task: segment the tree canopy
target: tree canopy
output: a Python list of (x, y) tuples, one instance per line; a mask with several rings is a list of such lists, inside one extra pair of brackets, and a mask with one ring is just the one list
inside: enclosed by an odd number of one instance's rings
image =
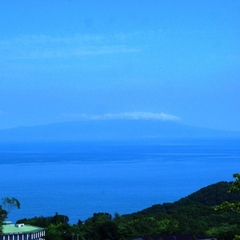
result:
[[(70, 225), (68, 216), (57, 213), (54, 216), (46, 217), (41, 216), (28, 219), (21, 219), (16, 222), (35, 225), (46, 229), (46, 240), (104, 240), (108, 239), (117, 240), (127, 240), (147, 236), (162, 236), (172, 234), (199, 234), (203, 236), (213, 236), (220, 240), (240, 239), (239, 219), (240, 207), (240, 197), (239, 193), (240, 187), (240, 174), (234, 174), (235, 182), (221, 182), (207, 186), (192, 194), (172, 203), (157, 204), (141, 211), (130, 214), (121, 215), (117, 213), (113, 216), (106, 212), (95, 213), (89, 218), (84, 221), (79, 219), (76, 224)], [(20, 202), (15, 198), (3, 198), (0, 207), (0, 218), (1, 224), (6, 219), (9, 212), (15, 208), (20, 208)]]
[[(227, 212), (240, 213), (240, 201), (239, 199), (235, 199), (235, 200), (231, 202), (229, 201), (223, 201), (220, 205), (215, 208), (215, 210), (223, 212)], [(235, 179), (235, 180), (231, 185), (231, 186), (228, 191), (228, 193), (237, 193), (239, 197), (240, 185), (240, 174), (238, 173), (236, 173), (232, 175)], [(236, 234), (238, 235), (235, 235), (234, 240), (240, 239), (240, 235)], [(239, 222), (236, 223), (239, 225)]]
[(235, 192), (228, 193), (228, 189), (233, 185), (229, 182), (220, 182), (203, 188), (196, 192), (173, 203), (168, 203), (158, 204), (138, 212), (130, 214), (122, 215), (115, 213), (113, 217), (110, 213), (95, 213), (89, 218), (85, 220), (79, 220), (76, 224), (70, 225), (68, 222), (68, 217), (57, 213), (51, 217), (35, 217), (31, 219), (22, 219), (18, 221), (21, 222), (46, 228), (46, 240), (87, 240), (104, 240), (108, 239), (123, 240), (127, 240), (147, 236), (154, 236), (174, 234), (199, 234), (203, 236), (213, 236), (220, 240), (229, 240), (239, 233), (238, 226), (239, 216), (238, 212), (216, 211), (213, 209), (222, 202), (225, 201), (231, 202), (236, 201), (240, 201), (240, 196)]
[(13, 198), (6, 197), (2, 199), (2, 204), (0, 206), (0, 233), (2, 233), (2, 225), (4, 221), (8, 216), (8, 215), (14, 208), (18, 208), (19, 210), (20, 206), (20, 203), (16, 198), (12, 197)]

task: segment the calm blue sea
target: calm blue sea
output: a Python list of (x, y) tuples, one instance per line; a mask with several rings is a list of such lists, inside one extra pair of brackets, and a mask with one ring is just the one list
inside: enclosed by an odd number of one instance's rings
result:
[(75, 142), (35, 143), (4, 143), (0, 143), (0, 181), (1, 197), (16, 197), (21, 203), (21, 209), (12, 211), (8, 219), (14, 221), (23, 218), (28, 218), (36, 216), (52, 216), (57, 212), (68, 216), (71, 223), (77, 223), (78, 219), (85, 220), (97, 212), (103, 212), (124, 214), (139, 211), (155, 204), (175, 201), (201, 188), (219, 181), (233, 181), (232, 173), (240, 172), (240, 139), (212, 139), (210, 140), (183, 140), (163, 142)]

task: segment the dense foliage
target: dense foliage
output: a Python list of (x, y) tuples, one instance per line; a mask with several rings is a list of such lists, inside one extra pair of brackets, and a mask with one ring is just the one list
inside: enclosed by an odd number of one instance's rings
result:
[(3, 222), (6, 218), (7, 214), (6, 209), (5, 211), (2, 207), (2, 205), (0, 205), (0, 235), (2, 232), (2, 224)]
[[(215, 208), (218, 211), (229, 212), (240, 213), (240, 201), (236, 198), (232, 201), (224, 201), (219, 205)], [(236, 173), (232, 175), (235, 179), (235, 180), (232, 184), (228, 191), (230, 193), (236, 193), (238, 194), (240, 190), (240, 174), (238, 173)], [(236, 234), (234, 240), (236, 240), (240, 239), (240, 235), (238, 234)]]
[(16, 198), (12, 197), (13, 198), (6, 197), (2, 199), (2, 204), (0, 206), (0, 235), (2, 232), (2, 226), (3, 222), (7, 217), (11, 210), (15, 209), (13, 208), (18, 208), (19, 210), (20, 206), (20, 203)]
[(135, 213), (121, 216), (117, 213), (113, 216), (108, 213), (94, 213), (93, 216), (84, 221), (79, 220), (76, 224), (70, 226), (68, 217), (57, 213), (51, 217), (35, 217), (31, 219), (22, 219), (18, 221), (27, 224), (35, 225), (46, 228), (46, 240), (74, 239), (79, 240), (91, 239), (98, 240), (104, 240), (108, 239), (115, 240), (127, 240), (142, 236), (149, 236), (170, 234), (177, 233), (183, 234), (194, 233), (216, 237), (220, 240), (228, 240), (233, 239), (235, 235), (239, 234), (239, 216), (237, 212), (216, 211), (215, 207), (224, 202), (240, 201), (240, 196), (234, 192), (227, 193), (232, 184), (227, 182), (219, 182), (219, 183), (211, 185), (173, 203), (158, 204), (151, 207)]

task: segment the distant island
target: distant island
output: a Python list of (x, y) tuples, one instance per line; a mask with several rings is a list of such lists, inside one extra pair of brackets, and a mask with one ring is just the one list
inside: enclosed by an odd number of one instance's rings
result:
[(66, 122), (35, 126), (25, 126), (7, 129), (0, 129), (0, 142), (25, 141), (51, 141), (92, 140), (147, 140), (161, 139), (192, 138), (201, 138), (232, 137), (240, 137), (240, 133), (238, 132), (223, 131), (189, 126), (182, 124), (178, 122), (170, 121), (146, 120), (137, 120), (116, 119), (112, 120), (87, 120)]

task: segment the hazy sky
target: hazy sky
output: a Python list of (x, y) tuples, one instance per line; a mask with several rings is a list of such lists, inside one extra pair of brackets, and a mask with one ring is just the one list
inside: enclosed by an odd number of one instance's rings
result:
[(174, 120), (187, 124), (219, 129), (240, 130), (240, 0), (132, 0), (40, 0), (1, 0), (0, 5), (0, 128), (5, 128), (23, 125), (34, 125), (46, 123), (83, 119), (127, 118), (148, 118)]

